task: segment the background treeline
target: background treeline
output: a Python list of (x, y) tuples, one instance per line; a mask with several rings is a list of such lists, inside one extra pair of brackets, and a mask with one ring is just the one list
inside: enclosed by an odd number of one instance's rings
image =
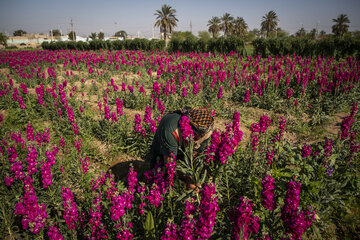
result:
[[(349, 37), (328, 37), (317, 40), (306, 38), (282, 37), (284, 38), (268, 38), (270, 39), (261, 38), (255, 39), (252, 43), (253, 48), (252, 55), (260, 54), (261, 56), (294, 54), (300, 56), (322, 56), (338, 58), (342, 58), (350, 56), (360, 57), (360, 39)], [(131, 40), (127, 39), (122, 41), (121, 40), (111, 41), (95, 40), (87, 42), (76, 42), (72, 41), (64, 42), (42, 42), (42, 48), (48, 50), (97, 50), (101, 49), (110, 50), (141, 50), (146, 51), (161, 50), (165, 49), (165, 44), (164, 40), (157, 40), (137, 39)], [(245, 48), (245, 42), (241, 37), (232, 36), (230, 37), (224, 37), (204, 39), (190, 38), (180, 39), (182, 38), (174, 38), (170, 40), (167, 49), (168, 52), (200, 52), (223, 53), (238, 52), (243, 55), (249, 55), (251, 52)]]
[[(112, 41), (95, 40), (87, 42), (62, 41), (56, 42), (42, 42), (42, 48), (46, 50), (97, 50), (101, 49), (112, 50), (145, 50), (143, 51), (161, 50), (165, 48), (165, 44), (164, 40), (157, 40), (137, 39), (131, 40), (127, 39), (123, 41), (120, 40)], [(230, 38), (221, 37), (214, 39), (200, 39), (188, 38), (184, 40), (177, 38), (172, 39), (169, 44), (167, 50), (170, 52), (211, 52), (230, 53), (231, 51), (243, 53), (245, 46), (245, 41), (238, 37), (228, 37)]]
[(107, 40), (108, 41), (98, 40), (93, 40), (88, 42), (78, 41), (80, 42), (70, 41), (47, 42), (43, 42), (41, 45), (43, 49), (48, 50), (96, 50), (102, 49), (107, 50), (141, 50), (150, 51), (155, 50), (164, 49), (166, 43), (162, 40), (158, 40), (154, 39), (153, 40), (143, 39), (136, 39), (132, 40), (128, 39), (122, 41), (120, 40), (111, 41)]
[(227, 38), (223, 37), (217, 38), (211, 38), (207, 40), (203, 39), (186, 38), (186, 39), (175, 38), (170, 41), (168, 48), (168, 52), (206, 52), (219, 53), (217, 52), (223, 53), (238, 52), (244, 55), (245, 44), (244, 40), (239, 37), (232, 36)]
[(355, 38), (349, 37), (329, 37), (321, 39), (315, 41), (307, 38), (300, 38), (287, 37), (283, 38), (274, 38), (266, 39), (262, 38), (256, 39), (252, 42), (254, 48), (253, 55), (259, 54), (263, 56), (274, 55), (282, 55), (293, 54), (301, 56), (322, 56), (338, 58), (342, 58), (350, 56), (356, 56), (358, 59), (360, 56), (360, 40)]

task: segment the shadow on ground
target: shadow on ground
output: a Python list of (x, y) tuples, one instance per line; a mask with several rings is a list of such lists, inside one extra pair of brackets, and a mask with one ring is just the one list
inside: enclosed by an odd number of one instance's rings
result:
[(127, 179), (130, 166), (133, 165), (134, 169), (137, 173), (137, 177), (139, 181), (143, 181), (143, 176), (145, 171), (149, 170), (149, 164), (144, 161), (134, 160), (132, 161), (119, 161), (112, 163), (110, 168), (108, 169), (108, 173), (111, 169), (111, 171), (114, 175), (115, 179), (116, 182), (121, 181), (125, 183), (127, 183)]

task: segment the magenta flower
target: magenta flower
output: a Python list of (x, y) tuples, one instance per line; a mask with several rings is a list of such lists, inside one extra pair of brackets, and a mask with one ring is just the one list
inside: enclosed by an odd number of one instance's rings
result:
[(266, 115), (262, 115), (264, 116), (261, 116), (259, 121), (260, 131), (263, 133), (265, 133), (267, 129), (270, 125), (271, 123), (271, 119)]
[(315, 212), (305, 211), (301, 211), (300, 214), (298, 210), (300, 203), (300, 193), (301, 183), (292, 182), (288, 182), (287, 187), (287, 192), (284, 201), (284, 205), (281, 211), (281, 218), (283, 221), (286, 228), (288, 234), (291, 234), (291, 239), (298, 240), (302, 240), (302, 235), (305, 230), (310, 227), (313, 220), (315, 220)]
[(259, 223), (260, 219), (258, 217), (254, 216), (253, 217), (252, 209), (252, 205), (251, 201), (241, 196), (240, 201), (240, 205), (235, 209), (229, 212), (229, 218), (234, 224), (232, 239), (237, 240), (239, 240), (240, 236), (241, 233), (244, 239), (248, 239), (251, 234), (253, 233), (257, 233), (259, 230)]
[(160, 190), (158, 185), (154, 184), (153, 185), (151, 188), (149, 195), (147, 197), (149, 201), (150, 205), (152, 205), (156, 207), (159, 207), (164, 199), (163, 198), (161, 195)]
[(187, 92), (186, 87), (183, 87), (182, 90), (182, 96), (184, 99), (187, 95)]
[(88, 158), (86, 156), (84, 159), (80, 158), (80, 160), (82, 164), (82, 170), (84, 174), (86, 174), (88, 170), (88, 168), (90, 164), (90, 162)]
[(35, 173), (37, 172), (37, 164), (36, 159), (38, 155), (37, 154), (36, 148), (33, 146), (29, 147), (28, 148), (28, 154), (26, 159), (28, 164), (28, 169), (27, 167), (28, 173), (29, 177), (30, 176)]
[(302, 148), (302, 154), (301, 154), (303, 158), (305, 158), (311, 155), (311, 145), (307, 144), (305, 144)]
[(67, 226), (68, 229), (75, 229), (77, 224), (78, 218), (79, 216), (76, 203), (74, 201), (74, 197), (72, 191), (71, 192), (70, 188), (66, 188), (62, 187), (62, 191), (63, 203), (64, 210), (63, 217)]
[(179, 122), (179, 126), (181, 131), (181, 135), (183, 140), (186, 144), (190, 141), (194, 141), (194, 134), (192, 128), (191, 128), (189, 120), (187, 116), (185, 115), (183, 115), (180, 120)]
[(223, 89), (221, 85), (218, 91), (218, 99), (222, 99), (223, 97)]
[(274, 190), (275, 192), (274, 180), (271, 176), (267, 175), (266, 174), (262, 180), (262, 190), (261, 194), (262, 198), (262, 205), (267, 209), (271, 210), (275, 209)]
[(287, 98), (290, 99), (292, 98), (293, 94), (293, 89), (292, 88), (288, 88), (287, 91)]
[(153, 92), (156, 93), (157, 96), (159, 96), (161, 92), (160, 87), (157, 81), (154, 81), (153, 84)]
[(134, 172), (134, 168), (132, 165), (129, 169), (128, 178), (128, 185), (129, 185), (128, 189), (130, 193), (134, 193), (135, 191), (135, 189), (137, 185), (138, 180), (137, 179), (137, 174), (135, 170)]
[(99, 196), (95, 199), (93, 201), (93, 207), (94, 208), (90, 209), (90, 214), (91, 218), (89, 222), (91, 227), (91, 238), (94, 239), (107, 239), (107, 233), (105, 228), (106, 226), (101, 222), (102, 218), (102, 205), (101, 196), (99, 193)]
[(156, 121), (155, 120), (151, 120), (150, 125), (150, 131), (151, 133), (155, 133), (157, 129), (156, 125)]
[(22, 215), (23, 217), (21, 221), (23, 226), (23, 230), (29, 229), (30, 232), (36, 234), (44, 227), (47, 218), (46, 207), (44, 204), (38, 204), (37, 199), (34, 188), (31, 184), (33, 183), (33, 179), (28, 175), (24, 180), (24, 197), (20, 198), (19, 202), (15, 203), (15, 208), (14, 215)]
[(108, 121), (110, 118), (110, 110), (108, 105), (105, 105), (104, 108), (104, 116)]
[(130, 231), (129, 229), (123, 229), (125, 230), (120, 230), (122, 231), (118, 232), (117, 237), (117, 239), (124, 240), (131, 240), (133, 239), (133, 235)]
[(160, 238), (160, 240), (178, 240), (177, 231), (176, 227), (177, 228), (176, 224), (170, 223), (172, 222), (167, 222), (166, 227), (165, 227), (163, 235)]
[(145, 136), (145, 132), (146, 133), (141, 124), (141, 119), (140, 114), (136, 114), (135, 116), (134, 123), (134, 131), (140, 133), (144, 134), (142, 135)]
[(27, 127), (27, 140), (30, 141), (34, 141), (34, 136), (32, 124), (28, 124)]
[(123, 114), (123, 113), (122, 109), (124, 105), (124, 101), (119, 98), (116, 99), (117, 115), (118, 113), (121, 117)]
[(203, 239), (209, 239), (212, 233), (214, 224), (215, 224), (216, 216), (217, 212), (221, 209), (218, 206), (217, 202), (218, 198), (215, 195), (215, 187), (213, 183), (212, 184), (208, 184), (204, 185), (204, 189), (201, 193), (201, 202), (199, 207), (200, 215), (200, 216), (197, 222), (196, 227), (195, 233), (198, 238)]
[(246, 92), (244, 98), (244, 103), (250, 102), (249, 101), (250, 94), (249, 90), (246, 90)]
[(82, 144), (81, 146), (82, 139), (76, 140), (75, 138), (74, 142), (74, 146), (79, 153), (80, 153), (81, 149)]
[(8, 176), (6, 176), (4, 180), (6, 186), (11, 186), (11, 185), (14, 181), (14, 179), (12, 177)]
[(73, 108), (71, 107), (67, 107), (68, 120), (70, 123), (74, 122)]
[(147, 106), (145, 111), (144, 118), (144, 122), (146, 123), (150, 123), (151, 121), (151, 106)]
[(325, 140), (324, 149), (324, 154), (326, 157), (330, 157), (332, 155), (332, 151), (333, 141), (330, 139), (326, 138)]
[(167, 187), (168, 185), (171, 190), (174, 185), (173, 180), (174, 180), (176, 164), (176, 155), (175, 157), (172, 153), (171, 156), (171, 161), (166, 163), (165, 166), (167, 170), (167, 183), (166, 181)]
[(62, 138), (59, 140), (59, 144), (64, 150), (64, 148), (66, 144), (64, 138)]
[(77, 123), (74, 122), (72, 125), (73, 129), (74, 135), (77, 136), (79, 131), (79, 127), (78, 127)]

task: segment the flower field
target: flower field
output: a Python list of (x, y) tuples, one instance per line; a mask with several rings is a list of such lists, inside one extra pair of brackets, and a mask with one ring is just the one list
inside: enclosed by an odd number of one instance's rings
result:
[[(360, 128), (358, 104), (360, 97), (360, 61), (351, 57), (339, 60), (319, 56), (314, 58), (291, 55), (281, 56), (243, 56), (233, 52), (229, 54), (148, 52), (138, 51), (44, 51), (0, 51), (0, 239), (292, 239), (357, 239), (360, 234), (360, 176), (359, 172)], [(186, 106), (200, 106), (210, 110), (215, 118), (215, 128), (204, 154), (193, 155), (193, 134), (185, 116), (180, 120), (180, 127), (185, 145), (183, 149), (184, 159), (176, 159), (151, 171), (147, 159), (158, 123), (165, 114)], [(175, 171), (180, 171), (203, 185), (199, 191), (189, 190), (178, 178)]]

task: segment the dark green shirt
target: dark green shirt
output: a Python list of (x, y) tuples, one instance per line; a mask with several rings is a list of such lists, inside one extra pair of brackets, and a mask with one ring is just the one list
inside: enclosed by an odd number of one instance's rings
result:
[[(179, 121), (182, 115), (177, 113), (171, 113), (164, 116), (161, 120), (154, 137), (151, 149), (151, 157), (150, 164), (152, 169), (156, 163), (156, 156), (160, 156), (161, 161), (163, 160), (163, 156), (170, 156), (172, 152), (175, 156), (179, 156), (179, 145), (176, 139), (172, 133), (179, 127)], [(208, 142), (208, 138), (202, 142), (196, 152), (203, 152)]]

